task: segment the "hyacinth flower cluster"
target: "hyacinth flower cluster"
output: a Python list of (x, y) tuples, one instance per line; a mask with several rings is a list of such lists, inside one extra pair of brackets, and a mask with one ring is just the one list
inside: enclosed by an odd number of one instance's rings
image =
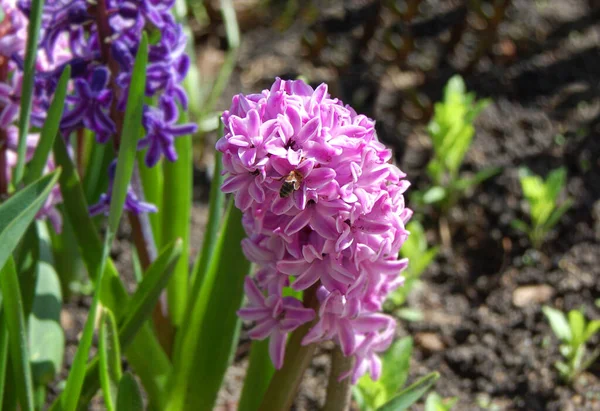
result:
[[(244, 289), (249, 303), (237, 313), (243, 319), (254, 323), (248, 334), (253, 339), (269, 339), (269, 352), (275, 367), (280, 369), (284, 362), (286, 339), (289, 333), (302, 325), (314, 321), (302, 341), (304, 345), (329, 340), (338, 344), (344, 355), (355, 357), (354, 366), (339, 378), (351, 376), (353, 383), (367, 371), (374, 380), (381, 374), (381, 363), (378, 354), (389, 347), (395, 334), (395, 319), (381, 312), (383, 303), (390, 292), (403, 284), (401, 272), (407, 265), (407, 260), (398, 258), (399, 251), (408, 234), (405, 225), (413, 213), (405, 206), (403, 194), (409, 186), (404, 174), (392, 163), (392, 152), (378, 141), (373, 121), (328, 95), (325, 83), (314, 89), (301, 80), (289, 81), (277, 79), (271, 88), (259, 94), (236, 95), (229, 110), (222, 115), (226, 133), (216, 144), (223, 157), (225, 179), (221, 190), (235, 195), (235, 205), (243, 211), (243, 224), (248, 237), (241, 242), (244, 254), (260, 268), (253, 277), (246, 278)], [(315, 295), (319, 306), (306, 306), (297, 298), (285, 296), (287, 287)]]
[[(195, 132), (196, 126), (192, 124), (178, 124), (180, 107), (186, 111), (188, 102), (182, 83), (190, 64), (185, 48), (187, 40), (182, 27), (170, 13), (176, 0), (100, 0), (94, 3), (83, 0), (47, 0), (44, 4), (36, 69), (31, 122), (34, 127), (42, 127), (60, 76), (67, 65), (71, 67), (71, 80), (64, 113), (60, 125), (61, 133), (65, 138), (85, 128), (93, 132), (98, 143), (104, 144), (110, 141), (118, 147), (130, 81), (135, 57), (144, 31), (152, 38), (149, 51), (145, 94), (149, 103), (145, 107), (142, 121), (146, 134), (139, 142), (138, 148), (145, 151), (145, 164), (151, 168), (164, 157), (171, 162), (177, 159), (174, 143), (177, 137)], [(31, 0), (0, 0), (0, 4), (6, 17), (0, 30), (0, 51), (3, 63), (0, 89), (1, 127), (9, 132), (19, 115), (20, 90), (23, 73), (25, 44)], [(144, 203), (130, 190), (125, 208), (134, 213), (154, 211), (154, 207)], [(110, 191), (90, 210), (95, 214), (107, 212), (110, 201)]]

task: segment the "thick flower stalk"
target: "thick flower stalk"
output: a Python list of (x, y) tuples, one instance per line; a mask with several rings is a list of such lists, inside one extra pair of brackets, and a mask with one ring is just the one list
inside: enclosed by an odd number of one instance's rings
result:
[[(374, 380), (381, 374), (381, 364), (377, 354), (388, 348), (395, 334), (395, 319), (381, 313), (382, 305), (389, 293), (403, 284), (400, 273), (407, 265), (407, 259), (398, 259), (399, 249), (408, 236), (405, 226), (413, 212), (405, 206), (403, 194), (409, 185), (404, 173), (392, 164), (392, 154), (377, 139), (373, 121), (328, 95), (325, 83), (313, 89), (302, 81), (285, 81), (278, 78), (271, 88), (259, 94), (234, 96), (230, 109), (222, 115), (226, 133), (217, 143), (217, 149), (222, 152), (226, 176), (222, 190), (235, 196), (235, 205), (244, 212), (243, 223), (248, 236), (242, 243), (245, 256), (260, 267), (255, 277), (246, 279), (245, 288), (249, 305), (238, 312), (242, 319), (256, 322), (249, 334), (254, 339), (270, 338), (270, 355), (276, 368), (282, 368), (287, 333), (316, 318), (316, 322), (304, 338), (303, 345), (329, 340), (336, 341), (345, 356), (355, 356), (354, 367), (339, 378), (351, 376), (353, 382), (368, 371)], [(298, 291), (315, 290), (320, 305), (318, 311), (303, 306), (300, 300), (283, 296), (286, 286)]]
[[(65, 139), (78, 130), (87, 129), (93, 132), (98, 143), (103, 144), (111, 141), (118, 147), (134, 60), (144, 31), (153, 39), (150, 44), (147, 71), (146, 96), (151, 103), (145, 106), (143, 122), (146, 134), (140, 141), (139, 150), (146, 150), (145, 161), (148, 166), (155, 166), (163, 156), (170, 161), (178, 159), (174, 144), (176, 137), (195, 132), (196, 128), (193, 124), (175, 125), (179, 118), (178, 106), (187, 109), (187, 96), (181, 84), (188, 70), (190, 62), (185, 50), (187, 40), (182, 27), (170, 13), (175, 0), (100, 0), (93, 2), (82, 0), (46, 0), (43, 8), (31, 122), (34, 127), (42, 127), (59, 78), (65, 66), (71, 66), (71, 81), (60, 128)], [(11, 124), (18, 115), (19, 80), (22, 75), (26, 29), (32, 2), (28, 0), (0, 0), (0, 4), (8, 17), (10, 29), (7, 33), (0, 29), (0, 50), (8, 61), (8, 74), (3, 80), (11, 89), (0, 89), (0, 102), (3, 106), (2, 124)], [(129, 207), (139, 212), (156, 211), (154, 207), (144, 204), (132, 191), (128, 198)], [(91, 207), (93, 212), (103, 211), (109, 194), (104, 194), (97, 205)], [(2, 98), (10, 92), (11, 99)]]

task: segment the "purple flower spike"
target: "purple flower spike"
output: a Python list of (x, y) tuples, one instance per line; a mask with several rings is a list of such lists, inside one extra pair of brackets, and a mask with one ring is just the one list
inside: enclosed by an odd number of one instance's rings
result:
[(250, 305), (238, 312), (242, 319), (257, 322), (248, 335), (255, 339), (270, 338), (271, 357), (277, 368), (282, 366), (285, 342), (283, 323), (288, 315), (285, 299), (281, 297), (285, 288), (316, 293), (319, 301), (318, 319), (303, 339), (303, 345), (332, 340), (339, 345), (344, 355), (356, 357), (355, 366), (340, 377), (351, 376), (353, 384), (366, 372), (375, 380), (381, 375), (381, 365), (378, 354), (387, 349), (394, 337), (395, 319), (380, 312), (388, 294), (403, 283), (401, 273), (408, 261), (397, 258), (400, 248), (408, 236), (405, 225), (412, 213), (405, 205), (403, 194), (409, 186), (404, 174), (391, 163), (392, 155), (377, 139), (373, 121), (328, 95), (326, 84), (313, 89), (303, 82), (277, 79), (271, 88), (259, 94), (233, 96), (231, 108), (222, 115), (226, 133), (217, 143), (216, 149), (222, 152), (225, 178), (221, 191), (234, 194), (236, 206), (244, 212), (243, 224), (248, 236), (241, 244), (246, 257), (260, 268), (253, 279), (247, 279), (245, 289)]
[(143, 125), (147, 132), (146, 136), (138, 142), (138, 149), (148, 148), (145, 160), (147, 166), (152, 167), (158, 162), (163, 154), (170, 161), (177, 161), (177, 155), (174, 145), (175, 138), (181, 136), (191, 134), (197, 130), (197, 126), (191, 123), (180, 125), (176, 124), (179, 116), (177, 107), (174, 101), (166, 95), (161, 98), (159, 109), (151, 107), (145, 107), (143, 118)]
[(104, 67), (98, 67), (93, 72), (89, 81), (82, 79), (76, 79), (75, 84), (76, 95), (69, 99), (72, 104), (72, 108), (63, 118), (61, 122), (61, 127), (63, 130), (70, 131), (78, 128), (81, 122), (89, 129), (95, 132), (98, 142), (105, 143), (116, 131), (116, 127), (113, 121), (108, 114), (112, 100), (112, 92), (106, 88), (109, 82), (110, 73), (108, 69)]

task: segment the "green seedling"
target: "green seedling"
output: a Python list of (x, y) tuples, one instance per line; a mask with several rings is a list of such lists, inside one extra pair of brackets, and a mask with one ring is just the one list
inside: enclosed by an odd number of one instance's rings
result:
[(530, 224), (518, 219), (513, 220), (511, 223), (512, 227), (527, 234), (533, 247), (539, 249), (542, 245), (551, 229), (555, 226), (563, 215), (573, 205), (573, 200), (569, 198), (559, 205), (558, 198), (566, 184), (566, 168), (561, 168), (551, 171), (545, 181), (539, 176), (532, 174), (531, 171), (525, 168), (520, 168), (519, 174), (522, 190), (529, 207)]
[(382, 372), (379, 380), (373, 381), (368, 374), (363, 376), (353, 388), (353, 395), (361, 411), (398, 411), (407, 409), (421, 398), (433, 385), (440, 375), (436, 372), (429, 374), (408, 387), (402, 389), (408, 377), (410, 362), (413, 346), (413, 341), (411, 337), (404, 337), (394, 343), (382, 357)]
[[(401, 256), (409, 259), (409, 264), (407, 268), (404, 272), (405, 281), (403, 286), (398, 288), (395, 292), (390, 295), (389, 300), (395, 307), (399, 307), (405, 304), (407, 297), (418, 282), (420, 277), (426, 269), (436, 257), (439, 251), (439, 247), (429, 247), (427, 241), (424, 229), (419, 221), (414, 220), (407, 224), (407, 230), (411, 233), (401, 249)], [(414, 310), (406, 309), (400, 309), (397, 314), (403, 318), (409, 320), (419, 319), (419, 315), (415, 316)]]
[(559, 372), (562, 379), (568, 383), (572, 383), (578, 375), (589, 367), (600, 355), (600, 348), (597, 348), (589, 354), (585, 344), (600, 330), (600, 320), (596, 320), (586, 321), (585, 317), (582, 310), (570, 310), (567, 316), (563, 312), (544, 305), (543, 311), (547, 318), (554, 333), (561, 342), (559, 349), (565, 361), (559, 361), (554, 364)]
[(427, 172), (432, 182), (432, 187), (422, 192), (417, 192), (414, 199), (417, 203), (437, 205), (445, 214), (466, 190), (477, 185), (498, 173), (501, 169), (497, 167), (486, 168), (478, 172), (473, 177), (463, 177), (459, 173), (466, 154), (472, 143), (475, 132), (474, 121), (481, 111), (490, 103), (490, 99), (485, 99), (476, 101), (474, 93), (466, 91), (465, 83), (459, 75), (455, 75), (448, 82), (444, 90), (444, 98), (442, 102), (436, 103), (434, 116), (428, 126), (428, 132), (431, 137), (433, 146), (433, 157), (427, 167)]
[(444, 399), (438, 394), (434, 392), (429, 394), (425, 403), (425, 411), (450, 411), (454, 406), (459, 398), (455, 397)]

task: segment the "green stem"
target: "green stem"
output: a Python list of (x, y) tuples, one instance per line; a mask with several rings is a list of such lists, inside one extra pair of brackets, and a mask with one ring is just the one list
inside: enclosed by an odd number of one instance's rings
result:
[(350, 409), (351, 397), (351, 390), (352, 386), (350, 377), (348, 377), (339, 382), (338, 379), (341, 374), (346, 372), (353, 367), (354, 361), (354, 356), (347, 357), (342, 353), (340, 348), (337, 345), (331, 355), (332, 359), (332, 364), (328, 382), (326, 400), (323, 411), (346, 411)]
[[(259, 411), (282, 411), (290, 409), (302, 379), (304, 372), (310, 363), (317, 346), (317, 344), (312, 344), (304, 346), (300, 343), (306, 334), (313, 325), (315, 321), (305, 324), (293, 332), (287, 343), (285, 360), (282, 368), (274, 373), (268, 389), (264, 396)], [(316, 308), (318, 304), (315, 291), (317, 289), (313, 286), (304, 293), (304, 305), (307, 307)]]

